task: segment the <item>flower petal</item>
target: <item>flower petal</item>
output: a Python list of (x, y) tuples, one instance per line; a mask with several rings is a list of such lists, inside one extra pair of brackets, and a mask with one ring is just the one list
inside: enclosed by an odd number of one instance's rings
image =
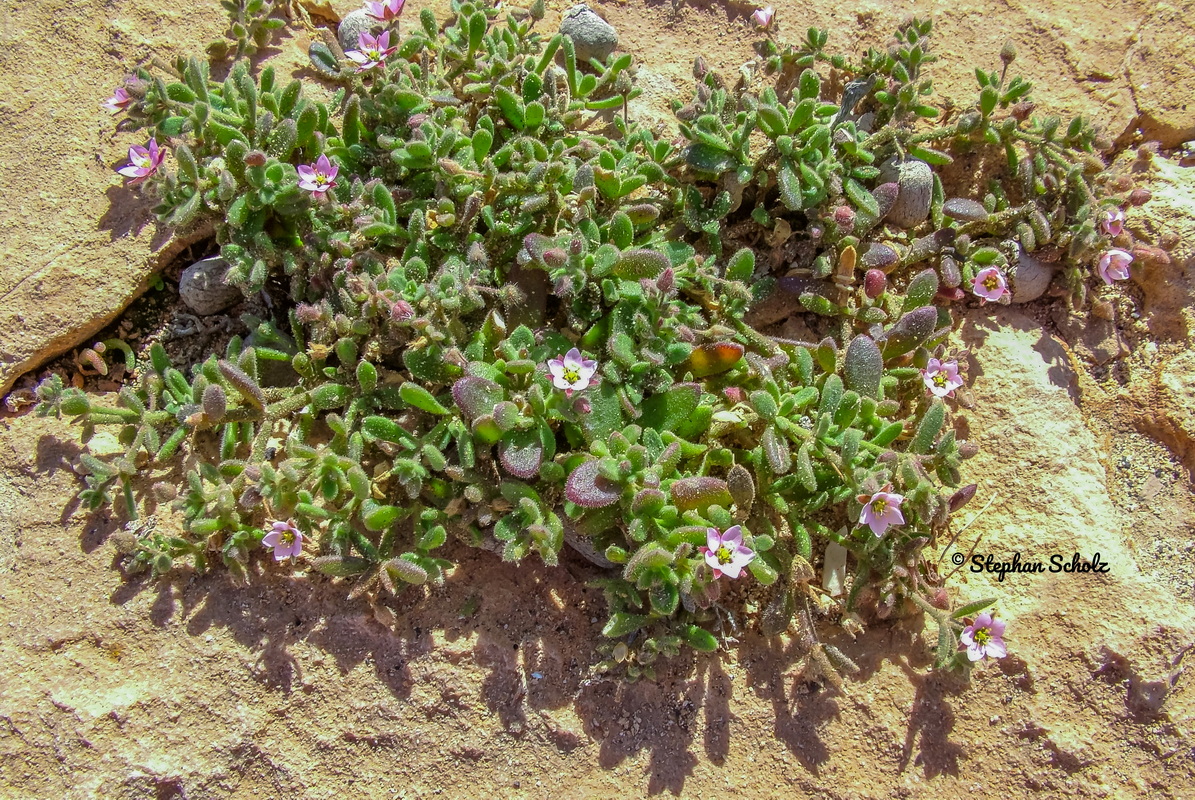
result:
[(710, 551), (715, 551), (722, 545), (722, 537), (718, 530), (714, 528), (707, 528), (707, 546)]
[(725, 531), (722, 535), (722, 543), (737, 547), (741, 547), (743, 541), (742, 537), (741, 526), (735, 525)]

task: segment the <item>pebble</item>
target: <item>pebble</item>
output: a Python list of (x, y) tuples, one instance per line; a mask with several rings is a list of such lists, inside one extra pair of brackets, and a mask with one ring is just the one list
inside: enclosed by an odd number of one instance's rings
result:
[(226, 284), (224, 280), (229, 268), (226, 261), (218, 256), (213, 256), (194, 263), (183, 271), (179, 284), (180, 295), (183, 302), (199, 316), (213, 315), (231, 306), (242, 298), (242, 293), (237, 287)]
[(1016, 270), (1013, 276), (1013, 287), (1012, 302), (1023, 303), (1038, 299), (1045, 293), (1054, 274), (1054, 266), (1039, 259), (1021, 249), (1019, 255)]
[[(374, 33), (375, 27), (379, 33), (384, 28), (382, 23), (363, 8), (352, 11), (343, 17), (338, 28), (338, 40), (345, 51), (359, 49), (359, 33)], [(397, 40), (395, 35), (392, 31), (390, 45), (395, 45)]]
[(618, 42), (617, 30), (584, 4), (573, 5), (565, 14), (560, 25), (559, 32), (573, 39), (577, 60), (586, 63), (592, 58), (603, 60), (613, 52)]
[(884, 218), (885, 222), (904, 228), (912, 228), (924, 222), (929, 217), (933, 187), (933, 172), (927, 163), (914, 159), (899, 161), (893, 158), (881, 165), (880, 183), (897, 182), (900, 188), (897, 198), (891, 209)]

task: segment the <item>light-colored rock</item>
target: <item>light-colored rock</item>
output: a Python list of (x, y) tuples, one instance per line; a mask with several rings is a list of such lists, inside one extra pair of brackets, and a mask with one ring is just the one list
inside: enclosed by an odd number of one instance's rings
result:
[(225, 260), (217, 255), (199, 261), (189, 266), (183, 271), (179, 283), (180, 298), (197, 314), (203, 316), (215, 314), (227, 308), (242, 299), (243, 295), (237, 287), (229, 285), (225, 281), (229, 266)]
[[(1049, 620), (1065, 610), (1067, 624), (1085, 632), (1070, 643), (1076, 653), (1093, 658), (1096, 645), (1117, 638), (1130, 650), (1133, 628), (1144, 630), (1154, 623), (1191, 627), (1195, 619), (1189, 607), (1145, 579), (1120, 528), (1118, 514), (1109, 497), (1099, 444), (1088, 428), (1073, 397), (1079, 384), (1064, 346), (1034, 320), (1011, 307), (971, 314), (964, 322), (961, 337), (982, 369), (971, 387), (975, 407), (966, 413), (971, 436), (981, 447), (979, 454), (965, 464), (967, 477), (979, 484), (977, 495), (962, 516), (966, 518), (994, 498), (992, 505), (976, 519), (960, 547), (965, 550), (979, 536), (977, 552), (1005, 562), (1018, 552), (1022, 561), (1041, 561), (1047, 566), (1055, 553), (1069, 563), (1074, 553), (1090, 561), (1097, 552), (1110, 569), (1103, 575), (1054, 573), (1008, 574), (1002, 582), (996, 573), (964, 571), (966, 598), (996, 596), (1012, 630), (1021, 630), (1018, 652), (1032, 664), (1036, 653), (1058, 648), (1046, 640), (1054, 626)], [(1050, 728), (1067, 726), (1059, 718)]]
[[(383, 23), (371, 15), (363, 8), (359, 8), (345, 15), (342, 19), (337, 30), (338, 40), (344, 50), (359, 50), (359, 34), (364, 33), (377, 33), (384, 29)], [(391, 33), (391, 45), (396, 44), (395, 33)]]
[(1195, 40), (1195, 13), (1189, 3), (1157, 3), (1141, 26), (1136, 29), (1136, 42), (1130, 51), (1125, 64), (1139, 115), (1138, 126), (1146, 139), (1159, 141), (1164, 147), (1173, 147), (1187, 140), (1195, 139), (1195, 64), (1190, 55), (1191, 42)]
[(1195, 337), (1195, 211), (1195, 169), (1180, 167), (1176, 162), (1154, 157), (1145, 184), (1153, 196), (1145, 205), (1127, 209), (1127, 227), (1138, 237), (1157, 242), (1163, 233), (1168, 231), (1176, 235), (1178, 243), (1170, 253), (1170, 264), (1151, 262), (1135, 265), (1134, 280), (1140, 287), (1145, 297), (1145, 320), (1152, 334), (1159, 340), (1188, 341)]
[(1013, 292), (1011, 300), (1015, 303), (1023, 303), (1038, 299), (1044, 294), (1049, 285), (1054, 273), (1054, 265), (1043, 261), (1021, 250), (1019, 255), (1015, 272), (1012, 279)]
[(933, 172), (926, 162), (915, 159), (906, 159), (900, 162), (890, 159), (881, 166), (881, 173), (877, 183), (897, 182), (901, 189), (892, 208), (884, 218), (884, 222), (905, 228), (911, 228), (925, 221), (929, 217), (933, 186)]
[[(203, 43), (220, 37), (229, 22), (220, 4), (158, 5), (119, 0), (109, 3), (87, 0), (71, 7), (70, 19), (90, 24), (68, 24), (51, 34), (46, 31), (46, 10), (37, 3), (0, 4), (0, 85), (13, 88), (0, 94), (0, 162), (5, 168), (5, 188), (0, 194), (0, 397), (6, 393), (18, 376), (94, 336), (147, 288), (151, 277), (188, 243), (187, 237), (173, 239), (169, 230), (158, 228), (150, 211), (155, 201), (128, 187), (114, 170), (126, 162), (130, 145), (144, 144), (149, 134), (117, 132), (114, 118), (99, 107), (134, 66), (146, 60), (150, 52), (166, 61), (201, 51)], [(173, 170), (173, 155), (166, 155), (166, 166)]]
[(585, 4), (577, 4), (568, 9), (565, 13), (560, 26), (560, 32), (572, 38), (578, 60), (585, 63), (592, 58), (603, 60), (613, 52), (618, 43), (618, 32)]
[(1144, 421), (1147, 429), (1165, 443), (1186, 465), (1195, 475), (1195, 352), (1188, 350), (1177, 354), (1163, 361), (1154, 387), (1143, 387), (1138, 393), (1145, 402), (1145, 407), (1152, 411)]
[(1088, 362), (1101, 366), (1127, 355), (1129, 350), (1114, 320), (1100, 318), (1086, 310), (1077, 314), (1070, 313), (1069, 308), (1062, 304), (1056, 304), (1052, 310), (1051, 316), (1057, 326), (1062, 337), (1081, 358)]

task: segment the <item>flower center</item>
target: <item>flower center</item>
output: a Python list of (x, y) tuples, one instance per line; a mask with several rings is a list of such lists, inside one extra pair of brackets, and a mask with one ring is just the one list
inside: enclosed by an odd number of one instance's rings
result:
[(279, 543), (290, 547), (295, 542), (295, 534), (291, 531), (285, 531), (279, 536)]
[(932, 378), (935, 385), (943, 389), (947, 384), (947, 375), (943, 372), (937, 372)]
[(992, 637), (990, 629), (985, 628), (981, 628), (973, 632), (973, 639), (975, 643), (981, 646), (986, 646)]
[(573, 384), (580, 382), (580, 372), (575, 368), (566, 366), (563, 370), (563, 377), (566, 382)]
[(731, 549), (727, 545), (722, 545), (716, 550), (715, 554), (720, 564), (729, 564), (733, 559), (733, 554)]
[(872, 501), (871, 507), (874, 514), (881, 516), (885, 513), (888, 505), (888, 502), (884, 499), (877, 499)]
[(989, 291), (995, 291), (999, 286), (998, 278), (994, 275), (989, 275), (983, 282), (984, 287)]

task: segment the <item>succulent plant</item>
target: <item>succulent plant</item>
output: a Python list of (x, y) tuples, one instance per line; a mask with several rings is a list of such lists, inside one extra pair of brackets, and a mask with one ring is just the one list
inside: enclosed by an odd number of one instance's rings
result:
[[(636, 95), (631, 55), (579, 64), (569, 37), (534, 32), (543, 7), (501, 19), (493, 6), (455, 0), (443, 30), (427, 8), (400, 44), (359, 70), (326, 48), (311, 51), (323, 75), (339, 87), (332, 104), (310, 100), (299, 80), (282, 87), (270, 66), (254, 77), (243, 59), (218, 83), (200, 59), (179, 59), (161, 75), (139, 72), (126, 122), (169, 142), (173, 157), (143, 183), (167, 225), (211, 218), (234, 285), (287, 297), (279, 312), (184, 374), (156, 344), (113, 404), (104, 405), (52, 378), (39, 388), (39, 413), (74, 416), (88, 439), (98, 425), (117, 425), (126, 451), (115, 459), (81, 456), (88, 507), (119, 501), (132, 519), (144, 501), (173, 503), (186, 521), (176, 536), (142, 532), (126, 543), (134, 561), (160, 574), (186, 556), (200, 568), (218, 559), (240, 580), (252, 577), (270, 519), (289, 557), (306, 541), (314, 570), (352, 582), (351, 595), (374, 598), (445, 577), (447, 540), (498, 547), (509, 562), (534, 557), (554, 566), (569, 541), (608, 572), (598, 580), (610, 604), (602, 668), (637, 678), (683, 645), (712, 651), (737, 576), (770, 587), (760, 626), (768, 636), (790, 631), (804, 643), (812, 666), (834, 683), (851, 662), (815, 636), (809, 583), (828, 543), (847, 549), (857, 570), (841, 609), (863, 619), (887, 617), (904, 597), (925, 605), (942, 582), (924, 551), (960, 505), (961, 464), (976, 448), (957, 438), (945, 392), (927, 396), (923, 370), (943, 357), (961, 287), (989, 267), (1011, 271), (1018, 252), (1060, 247), (1076, 265), (1096, 247), (1092, 128), (1023, 117), (1029, 84), (980, 70), (981, 99), (953, 123), (923, 132), (912, 123), (938, 114), (928, 103), (929, 22), (904, 25), (890, 51), (870, 51), (858, 65), (824, 53), (825, 32), (812, 31), (801, 50), (761, 45), (780, 80), (758, 94), (729, 89), (702, 69), (693, 102), (679, 109), (681, 148), (627, 119), (626, 103)], [(982, 200), (946, 197), (940, 170), (956, 150), (1003, 148), (1015, 181), (991, 184)], [(821, 340), (801, 343), (754, 329), (744, 316), (766, 293), (794, 288)], [(779, 275), (747, 245), (782, 225), (803, 242), (790, 274)], [(814, 68), (824, 62), (852, 78), (839, 96)], [(947, 639), (963, 627), (939, 614)], [(234, 13), (268, 13), (262, 3), (248, 3)], [(945, 649), (939, 664), (966, 664)]]

